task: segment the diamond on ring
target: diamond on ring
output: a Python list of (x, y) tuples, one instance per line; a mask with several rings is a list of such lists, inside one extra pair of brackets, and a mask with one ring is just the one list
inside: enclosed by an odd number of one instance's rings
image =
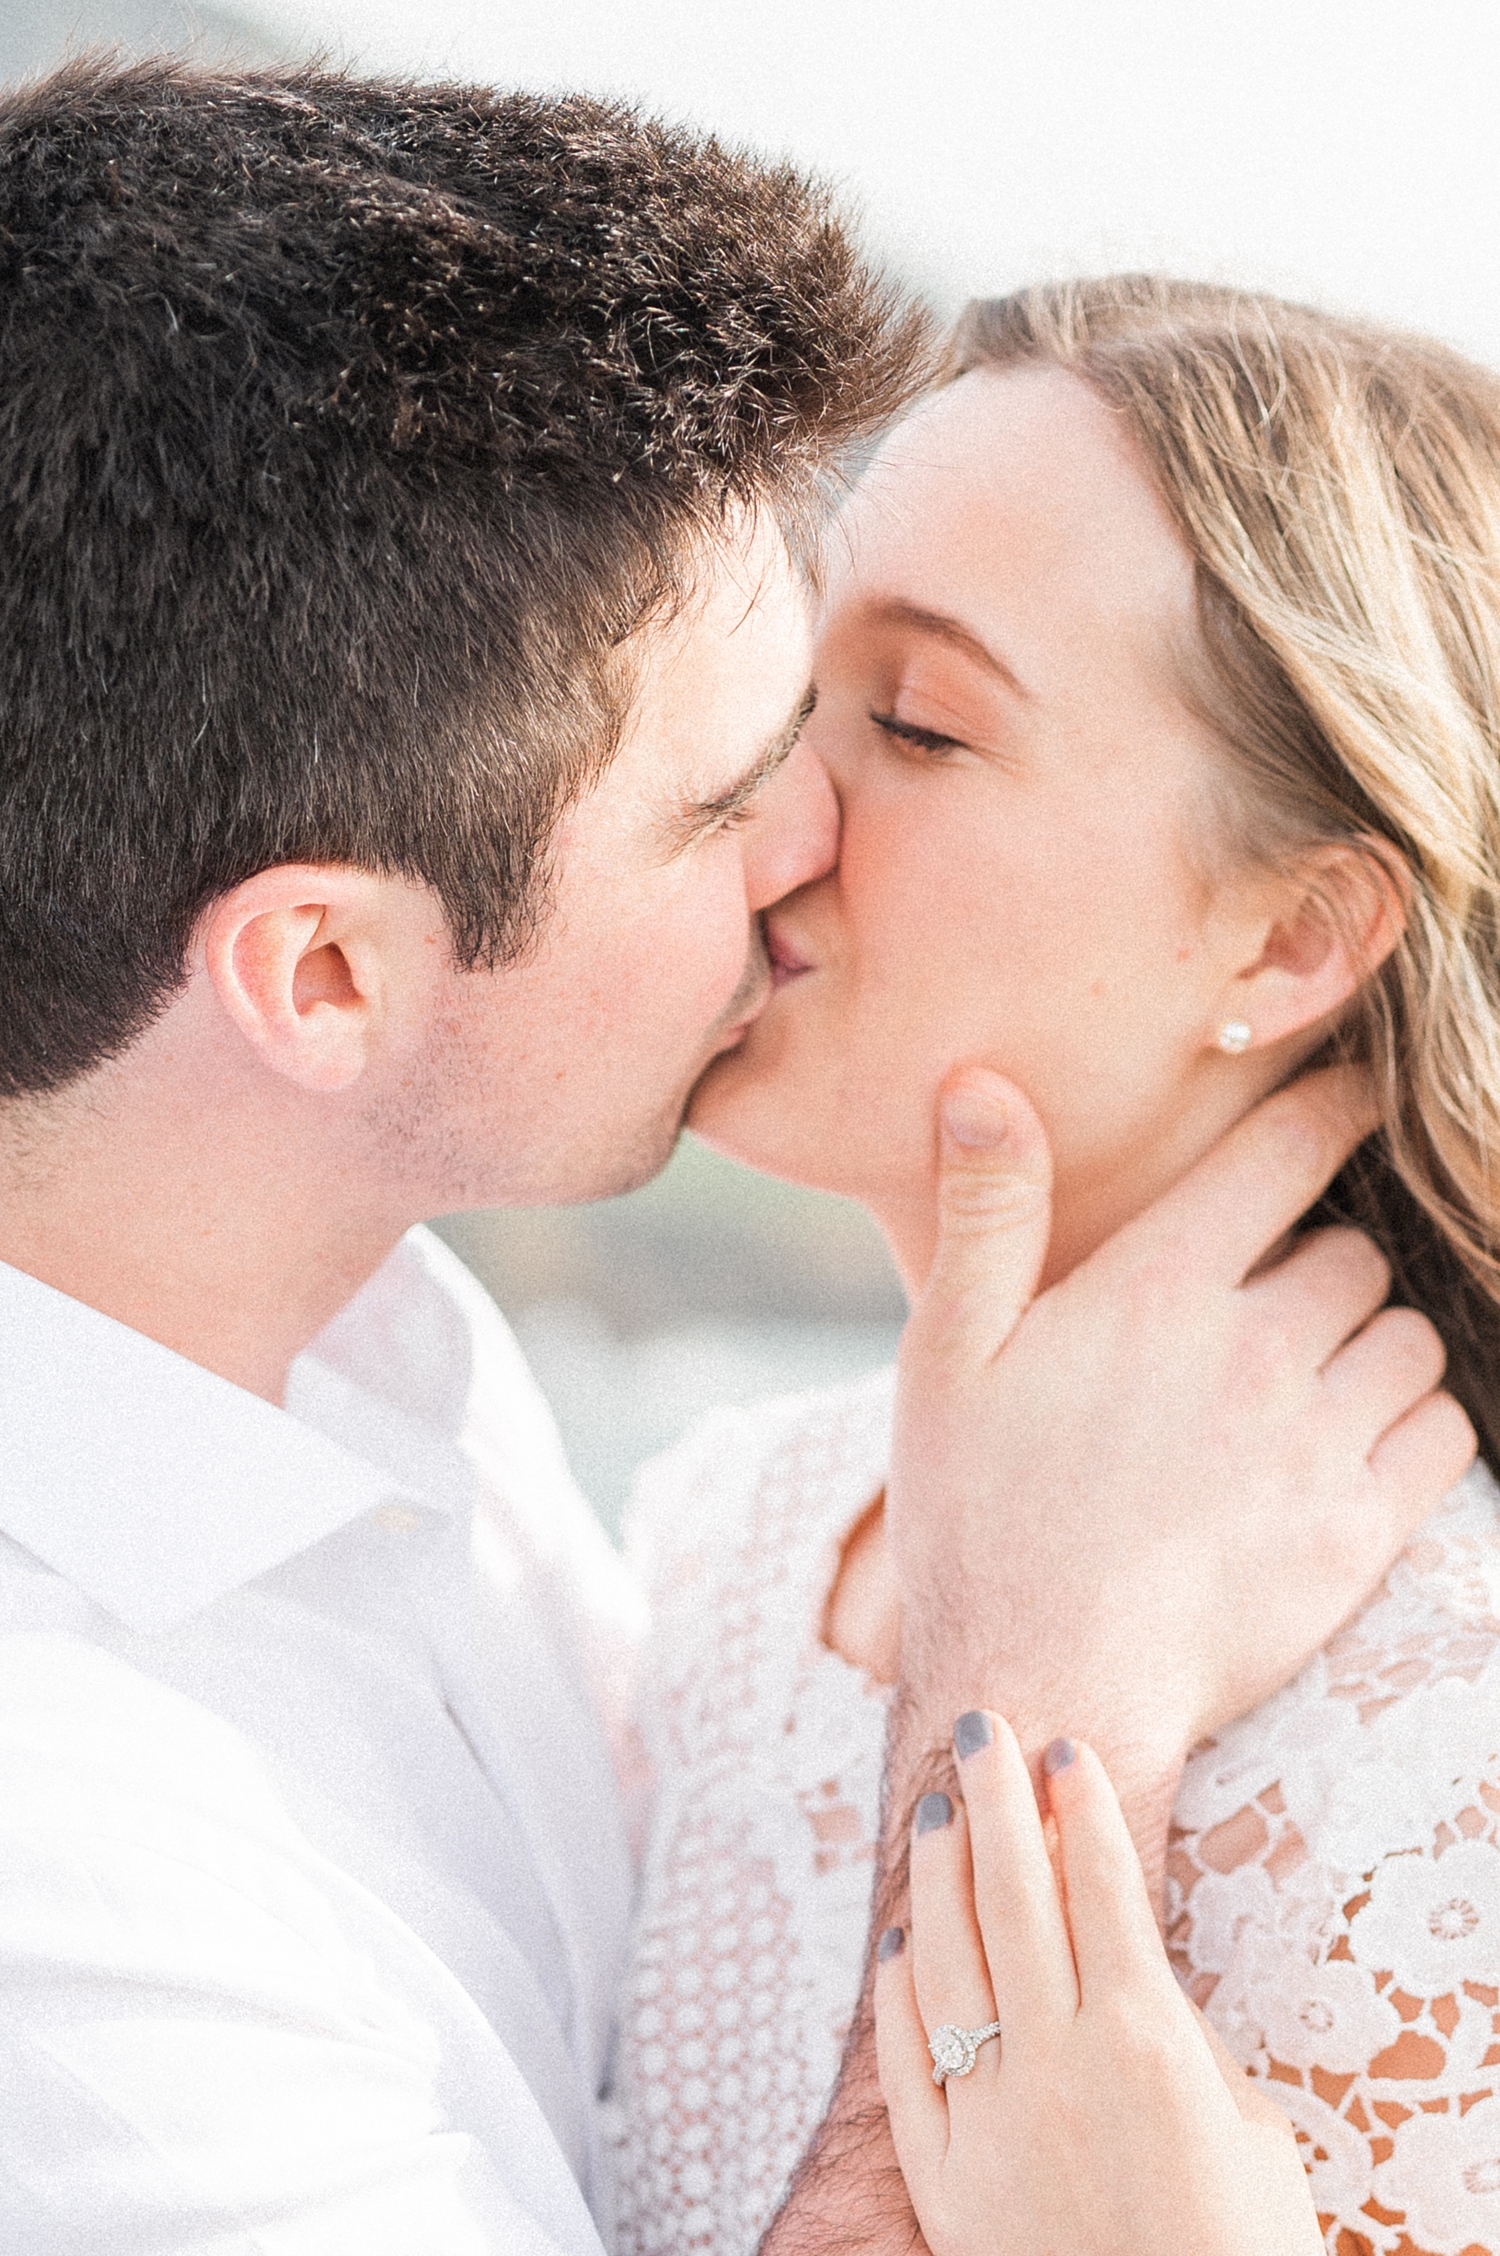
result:
[(953, 2025), (943, 2025), (933, 2032), (929, 2040), (929, 2050), (934, 2062), (933, 2082), (941, 2086), (948, 2077), (962, 2078), (974, 2069), (979, 2047), (991, 2038), (1000, 2038), (1000, 2023), (996, 2021), (982, 2027), (966, 2030)]

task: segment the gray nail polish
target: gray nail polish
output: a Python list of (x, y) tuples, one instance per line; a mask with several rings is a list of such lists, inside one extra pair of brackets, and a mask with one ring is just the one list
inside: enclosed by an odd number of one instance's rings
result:
[(1046, 1748), (1042, 1760), (1043, 1775), (1051, 1776), (1072, 1763), (1076, 1755), (1076, 1747), (1069, 1738), (1057, 1738)]
[(877, 1959), (883, 1963), (899, 1955), (904, 1947), (905, 1939), (904, 1929), (899, 1926), (890, 1926), (882, 1932), (877, 1945)]
[(955, 1725), (953, 1737), (956, 1754), (961, 1760), (993, 1743), (994, 1736), (993, 1727), (985, 1711), (975, 1710), (960, 1715)]
[(951, 1822), (954, 1814), (952, 1802), (945, 1792), (930, 1792), (921, 1797), (916, 1808), (914, 1822), (915, 1833), (920, 1836), (932, 1830), (944, 1828)]

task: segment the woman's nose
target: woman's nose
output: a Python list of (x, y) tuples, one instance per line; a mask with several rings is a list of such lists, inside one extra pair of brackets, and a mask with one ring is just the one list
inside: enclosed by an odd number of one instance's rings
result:
[(826, 768), (805, 738), (798, 743), (761, 795), (754, 818), (743, 833), (747, 892), (751, 910), (761, 910), (786, 895), (826, 875), (837, 863), (840, 826), (839, 804)]

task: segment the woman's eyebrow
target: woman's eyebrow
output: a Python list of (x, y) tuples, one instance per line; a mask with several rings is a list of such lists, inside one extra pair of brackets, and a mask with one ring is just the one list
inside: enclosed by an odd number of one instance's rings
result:
[(674, 826), (681, 845), (745, 808), (789, 757), (816, 705), (816, 687), (810, 683), (786, 723), (768, 740), (739, 778), (710, 800), (691, 803), (683, 807)]
[(1032, 696), (1006, 661), (986, 645), (981, 638), (959, 620), (949, 615), (932, 611), (903, 599), (889, 598), (871, 605), (871, 616), (882, 623), (900, 626), (946, 644), (1001, 681), (1019, 697), (1028, 699)]

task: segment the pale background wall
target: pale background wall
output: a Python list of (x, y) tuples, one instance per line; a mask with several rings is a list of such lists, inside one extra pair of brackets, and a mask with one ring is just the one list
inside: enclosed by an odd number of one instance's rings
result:
[[(1146, 265), (1256, 283), (1430, 329), (1500, 364), (1500, 0), (863, 0), (524, 0), (0, 0), (0, 77), (45, 68), (69, 44), (117, 40), (129, 51), (181, 45), (255, 61), (310, 54), (419, 75), (615, 91), (828, 171), (860, 209), (870, 242), (944, 311), (1039, 274)], [(901, 1302), (876, 1240), (851, 1210), (759, 1182), (688, 1147), (661, 1182), (632, 1199), (575, 1214), (456, 1218), (448, 1233), (511, 1309), (557, 1404), (582, 1477), (609, 1514), (634, 1462), (706, 1403), (858, 1368), (888, 1351)]]

